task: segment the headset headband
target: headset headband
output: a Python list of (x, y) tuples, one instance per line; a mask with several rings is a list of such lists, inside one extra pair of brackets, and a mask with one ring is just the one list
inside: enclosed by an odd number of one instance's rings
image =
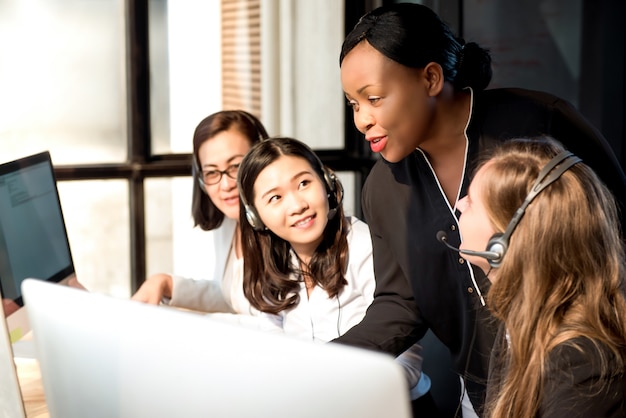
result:
[(517, 210), (501, 238), (508, 243), (509, 239), (525, 212), (528, 206), (541, 191), (561, 177), (562, 174), (575, 164), (583, 160), (568, 151), (563, 151), (548, 162), (540, 172), (536, 180), (521, 206)]

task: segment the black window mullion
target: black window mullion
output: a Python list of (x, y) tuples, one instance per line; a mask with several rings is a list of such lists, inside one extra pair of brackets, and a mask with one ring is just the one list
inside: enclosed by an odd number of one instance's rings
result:
[(131, 176), (129, 180), (130, 239), (131, 293), (135, 292), (146, 278), (146, 247), (145, 228), (144, 165), (150, 160), (150, 100), (149, 65), (148, 6), (148, 0), (126, 0), (127, 78), (128, 116), (128, 161), (131, 167)]

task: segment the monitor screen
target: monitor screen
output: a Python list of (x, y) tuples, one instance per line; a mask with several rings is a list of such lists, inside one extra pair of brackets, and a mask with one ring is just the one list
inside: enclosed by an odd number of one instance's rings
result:
[[(27, 278), (35, 278), (47, 281), (58, 282), (75, 273), (50, 155), (47, 151), (0, 165), (0, 289), (3, 295), (3, 307), (6, 316), (10, 317), (17, 313), (23, 305), (21, 290), (21, 282)], [(14, 319), (8, 323), (12, 339), (19, 339), (26, 329), (14, 334)]]

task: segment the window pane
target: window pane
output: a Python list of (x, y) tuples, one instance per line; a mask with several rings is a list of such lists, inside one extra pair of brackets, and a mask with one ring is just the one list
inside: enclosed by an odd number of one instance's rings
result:
[[(291, 117), (293, 118), (293, 135), (316, 149), (343, 149), (345, 145), (344, 138), (344, 115), (347, 107), (340, 80), (340, 69), (338, 63), (341, 47), (344, 37), (344, 6), (341, 1), (331, 0), (304, 2), (293, 2), (295, 17), (291, 27), (293, 39), (292, 49), (294, 64), (292, 71), (293, 93), (294, 98)], [(282, 109), (283, 113), (288, 109)]]
[(344, 214), (347, 216), (351, 216), (355, 215), (355, 193), (357, 185), (356, 184), (356, 177), (354, 172), (345, 172), (337, 172), (336, 173), (340, 180), (344, 190), (344, 194), (342, 204), (343, 204)]
[[(146, 179), (144, 184), (145, 198), (146, 230), (146, 270), (148, 276), (157, 273), (172, 273), (172, 239), (173, 215), (172, 217), (173, 206), (172, 195), (173, 179), (168, 178), (166, 179)], [(191, 205), (189, 198), (189, 208)]]
[(103, 162), (118, 162), (126, 159), (126, 110), (123, 0), (86, 1), (82, 0), (0, 0), (0, 115), (0, 141), (4, 160), (14, 159), (44, 150), (50, 150), (56, 164)]
[(149, 62), (151, 75), (150, 94), (151, 128), (151, 149), (154, 154), (166, 154), (171, 152), (170, 140), (169, 87), (168, 39), (167, 22), (167, 0), (150, 0), (149, 5)]
[(152, 151), (156, 154), (179, 153), (191, 153), (193, 130), (204, 117), (221, 109), (221, 91), (220, 1), (193, 0), (183, 1), (149, 0), (150, 52), (151, 82), (151, 111)]
[(127, 180), (97, 180), (93, 181), (58, 181), (59, 194), (78, 280), (91, 291), (119, 297), (128, 297), (130, 293), (130, 243), (128, 185)]
[(145, 184), (146, 198), (147, 276), (157, 273), (171, 273), (197, 279), (208, 278), (207, 273), (215, 263), (214, 252), (211, 241), (206, 239), (208, 232), (193, 227), (193, 221), (191, 215), (192, 177), (177, 177), (170, 179), (148, 179)]
[(578, 103), (582, 26), (582, 0), (567, 1), (553, 0), (528, 3), (524, 2), (487, 2), (472, 0), (464, 4), (465, 38), (477, 42), (482, 46), (491, 49), (494, 61), (493, 65), (494, 75), (490, 88), (515, 86), (550, 92), (569, 101), (577, 107)]

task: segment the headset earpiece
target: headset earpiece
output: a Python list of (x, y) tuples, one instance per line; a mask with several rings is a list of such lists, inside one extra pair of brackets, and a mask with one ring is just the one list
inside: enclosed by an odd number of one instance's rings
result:
[(265, 225), (263, 223), (260, 218), (256, 213), (254, 209), (249, 204), (244, 203), (245, 214), (247, 221), (252, 228), (256, 231), (262, 231), (266, 229)]
[(324, 181), (328, 191), (332, 194), (334, 194), (335, 193), (337, 188), (336, 183), (337, 185), (337, 179), (334, 173), (330, 172), (330, 170), (325, 167), (320, 160), (320, 165), (322, 168)]
[(256, 212), (253, 206), (248, 203), (243, 195), (243, 188), (241, 184), (241, 180), (238, 174), (237, 181), (237, 185), (240, 199), (243, 204), (245, 212), (245, 216), (248, 223), (255, 231), (262, 231), (267, 229)]
[(326, 217), (330, 220), (334, 218), (343, 199), (343, 188), (341, 183), (333, 172), (325, 167), (320, 161), (321, 166), (324, 174), (324, 180), (328, 192), (329, 202), (329, 211)]
[(488, 259), (489, 265), (494, 268), (498, 268), (503, 258), (507, 251), (508, 247), (508, 241), (504, 238), (502, 233), (497, 233), (492, 236), (489, 240), (487, 246), (486, 251), (495, 253), (499, 255), (499, 258), (495, 260)]
[(203, 193), (207, 194), (206, 187), (202, 179), (202, 172), (199, 167), (196, 159), (195, 156), (192, 156), (192, 177), (198, 182), (198, 186)]

